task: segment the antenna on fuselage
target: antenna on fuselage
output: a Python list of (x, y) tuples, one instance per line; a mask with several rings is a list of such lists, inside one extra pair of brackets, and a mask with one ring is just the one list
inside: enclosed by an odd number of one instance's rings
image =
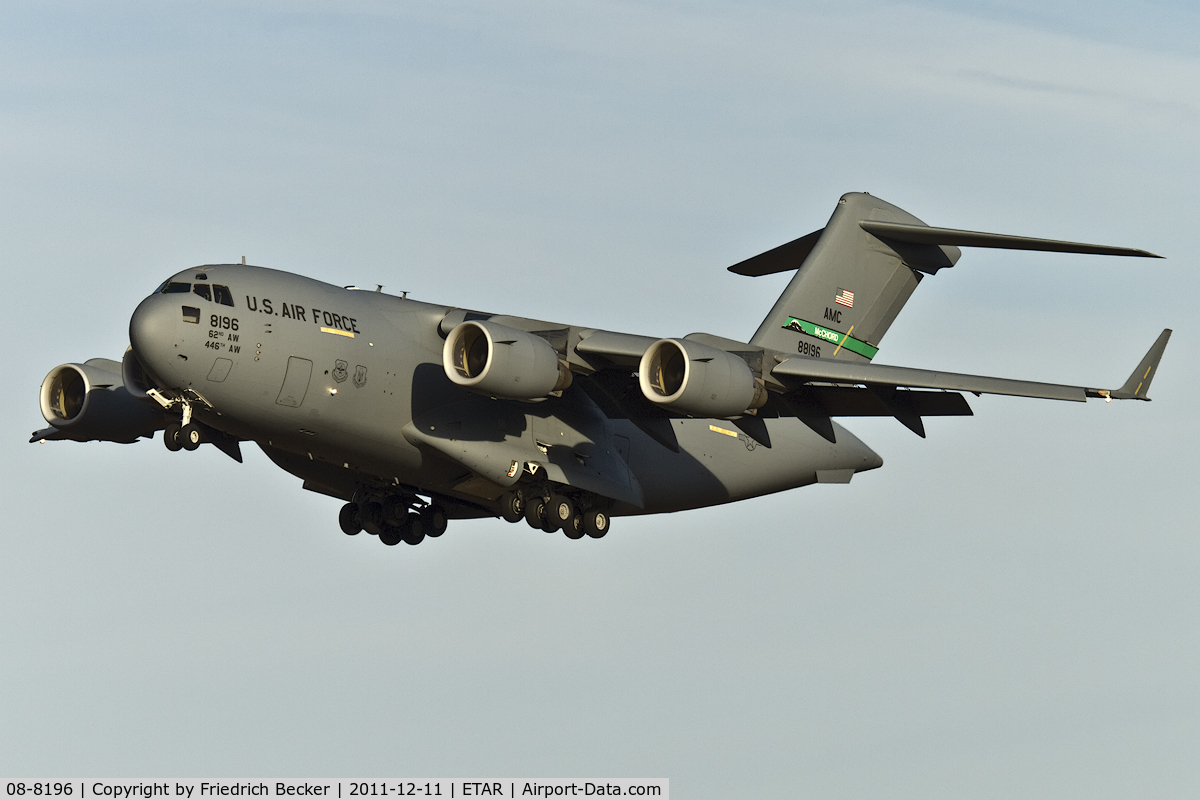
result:
[(241, 258), (241, 264), (244, 265), (246, 264), (246, 257), (243, 255)]

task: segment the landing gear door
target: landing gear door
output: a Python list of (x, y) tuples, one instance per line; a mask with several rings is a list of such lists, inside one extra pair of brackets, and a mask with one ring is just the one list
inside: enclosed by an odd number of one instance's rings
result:
[(300, 407), (306, 394), (310, 381), (313, 364), (310, 360), (293, 356), (288, 359), (287, 369), (282, 386), (276, 402), (280, 405), (296, 408)]

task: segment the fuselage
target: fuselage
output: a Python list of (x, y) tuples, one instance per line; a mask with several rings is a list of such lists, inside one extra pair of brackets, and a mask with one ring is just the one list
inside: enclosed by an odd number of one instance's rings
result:
[[(880, 466), (880, 458), (844, 428), (836, 426), (836, 443), (828, 441), (794, 418), (768, 418), (748, 434), (733, 422), (681, 417), (663, 420), (674, 446), (630, 419), (607, 415), (585, 389), (586, 375), (558, 396), (531, 403), (482, 397), (449, 381), (443, 368), (444, 320), (456, 309), (370, 291), (339, 287), (285, 272), (244, 265), (216, 265), (179, 272), (138, 306), (130, 322), (130, 344), (152, 381), (167, 394), (189, 399), (195, 417), (214, 429), (259, 444), (276, 463), (306, 480), (306, 487), (348, 499), (361, 484), (406, 487), (441, 499), (454, 516), (490, 515), (501, 489), (468, 469), (472, 459), (502, 458), (519, 451), (542, 461), (553, 476), (556, 463), (586, 483), (595, 472), (593, 491), (612, 498), (612, 515), (665, 512), (717, 504), (775, 492)], [(568, 327), (548, 322), (528, 325), (530, 331)], [(461, 441), (465, 450), (459, 459), (452, 444)]]

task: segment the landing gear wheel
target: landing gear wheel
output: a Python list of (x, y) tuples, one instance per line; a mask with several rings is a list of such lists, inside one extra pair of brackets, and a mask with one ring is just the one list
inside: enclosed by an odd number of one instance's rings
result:
[(387, 546), (397, 546), (403, 538), (403, 530), (396, 526), (386, 525), (378, 536), (379, 540)]
[(519, 522), (524, 516), (526, 505), (524, 501), (518, 493), (514, 491), (510, 491), (502, 495), (500, 499), (501, 515), (504, 520), (511, 523)]
[(163, 441), (165, 446), (168, 451), (175, 452), (179, 451), (183, 446), (180, 434), (182, 426), (179, 423), (173, 422), (167, 425), (163, 432)]
[(182, 427), (179, 434), (179, 439), (184, 450), (195, 451), (205, 440), (204, 434), (201, 428), (195, 423), (191, 423)]
[(447, 529), (448, 523), (445, 511), (439, 506), (433, 505), (427, 507), (421, 511), (420, 518), (427, 536), (435, 538), (440, 536)]
[(556, 529), (566, 530), (571, 527), (575, 513), (575, 506), (571, 499), (563, 495), (553, 495), (545, 513), (549, 523)]
[(339, 524), (343, 532), (348, 535), (356, 535), (362, 530), (362, 526), (359, 520), (359, 506), (355, 503), (347, 503), (341, 509), (339, 513)]
[(381, 504), (376, 502), (368, 502), (361, 506), (360, 518), (363, 529), (372, 535), (381, 535), (384, 529), (385, 525), (383, 518), (383, 510)]
[(584, 515), (580, 513), (576, 513), (568, 525), (563, 526), (563, 531), (567, 538), (574, 540), (578, 540), (585, 535), (584, 524)]
[(542, 529), (546, 523), (546, 503), (541, 497), (534, 497), (526, 500), (524, 515), (526, 522), (533, 528), (538, 529)]
[(390, 495), (382, 501), (383, 517), (384, 522), (395, 525), (401, 524), (408, 512), (408, 503), (406, 499), (397, 495)]
[(588, 536), (597, 539), (601, 538), (609, 531), (610, 525), (610, 519), (604, 511), (592, 509), (587, 512), (583, 515), (584, 530)]
[(405, 543), (414, 546), (419, 544), (425, 539), (425, 526), (419, 514), (415, 513), (409, 513), (402, 539)]

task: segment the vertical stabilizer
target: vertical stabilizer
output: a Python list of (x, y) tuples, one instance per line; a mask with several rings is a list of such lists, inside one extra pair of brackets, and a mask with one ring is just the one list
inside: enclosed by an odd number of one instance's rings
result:
[(742, 274), (757, 275), (789, 269), (799, 269), (749, 342), (772, 349), (816, 357), (869, 362), (877, 351), (880, 341), (925, 274), (954, 265), (960, 254), (957, 246), (904, 242), (871, 234), (859, 224), (865, 220), (926, 227), (922, 221), (895, 206), (864, 193), (844, 194), (825, 229), (729, 268)]

